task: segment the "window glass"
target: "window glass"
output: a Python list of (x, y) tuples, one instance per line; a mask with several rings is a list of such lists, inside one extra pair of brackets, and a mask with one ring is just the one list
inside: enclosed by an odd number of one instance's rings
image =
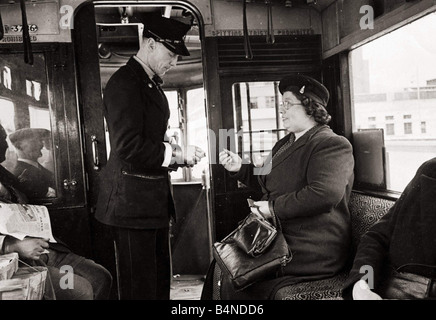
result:
[(434, 30), (436, 30), (436, 14), (432, 13), (416, 21), (362, 46), (352, 51), (350, 57), (353, 88), (353, 131), (372, 128), (384, 130), (386, 157), (387, 189), (401, 192), (412, 178), (418, 168), (423, 162), (436, 156), (436, 41), (434, 41)]
[[(164, 91), (169, 104), (170, 112), (170, 118), (168, 122), (168, 129), (166, 133), (169, 138), (174, 140), (174, 142), (178, 144), (183, 148), (184, 144), (183, 145), (184, 138), (183, 129), (184, 117), (181, 110), (181, 106), (179, 106), (179, 101), (178, 92), (175, 90)], [(179, 180), (183, 179), (183, 171), (179, 168), (177, 171), (171, 172), (171, 178), (174, 180)]]
[(237, 137), (236, 151), (246, 160), (260, 166), (272, 149), (273, 145), (281, 138), (285, 135), (279, 115), (278, 110), (278, 106), (281, 101), (281, 95), (278, 90), (278, 82), (242, 82), (233, 84), (233, 101), (235, 125), (235, 133)]
[(206, 157), (203, 159), (196, 165), (192, 169), (191, 176), (191, 180), (198, 180), (202, 178), (203, 172), (206, 174), (209, 161), (208, 148), (208, 132), (206, 118), (205, 100), (203, 87), (192, 89), (187, 91), (187, 99), (186, 109), (187, 117), (187, 137), (188, 145), (195, 145), (203, 149), (206, 153)]
[(15, 131), (15, 124), (14, 120), (15, 116), (15, 108), (14, 104), (11, 100), (0, 97), (0, 122), (6, 131), (6, 132), (10, 132)]
[(5, 88), (11, 90), (12, 88), (12, 79), (11, 70), (7, 65), (3, 66), (3, 84)]
[(180, 126), (179, 108), (177, 107), (179, 106), (178, 101), (178, 95), (177, 91), (166, 91), (165, 94), (168, 100), (170, 111), (170, 113), (169, 126), (171, 130), (178, 129)]
[[(15, 107), (13, 102), (9, 100), (0, 97), (0, 123), (8, 134), (15, 131), (15, 121), (14, 123), (15, 115)], [(17, 157), (13, 148), (9, 146), (5, 153), (5, 160), (0, 164), (7, 169), (12, 170), (15, 165)]]
[(21, 188), (26, 194), (30, 203), (37, 203), (47, 198), (57, 197), (58, 193), (56, 185), (56, 174), (52, 144), (53, 138), (51, 130), (51, 121), (45, 58), (43, 54), (34, 53), (34, 62), (31, 68), (25, 64), (21, 55), (5, 54), (0, 55), (0, 66), (3, 82), (0, 86), (0, 122), (8, 135), (8, 147), (5, 153), (5, 160), (0, 164), (15, 175), (21, 183)]

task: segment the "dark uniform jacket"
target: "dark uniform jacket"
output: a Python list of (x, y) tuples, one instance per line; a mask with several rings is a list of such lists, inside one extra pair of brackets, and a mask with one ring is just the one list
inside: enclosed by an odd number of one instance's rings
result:
[(45, 198), (50, 187), (56, 189), (54, 177), (53, 173), (47, 169), (40, 165), (37, 167), (22, 161), (18, 160), (15, 166), (12, 171), (15, 176), (19, 178), (21, 190), (25, 193), (30, 200), (41, 198)]
[(96, 219), (105, 224), (113, 226), (144, 229), (168, 227), (170, 215), (175, 214), (168, 169), (161, 167), (164, 160), (165, 147), (163, 143), (170, 113), (168, 103), (163, 91), (152, 82), (143, 68), (135, 59), (131, 58), (126, 65), (120, 68), (111, 78), (108, 82), (104, 93), (104, 113), (108, 126), (111, 150), (109, 159), (106, 166), (101, 173), (101, 179), (100, 188), (96, 211)]
[(343, 290), (343, 298), (350, 299), (354, 283), (367, 274), (360, 272), (360, 268), (365, 265), (373, 267), (373, 277), (374, 291), (383, 296), (384, 281), (390, 274), (392, 269), (399, 272), (411, 273), (430, 278), (436, 278), (436, 214), (435, 210), (436, 198), (436, 157), (422, 164), (414, 177), (408, 184), (400, 197), (385, 216), (383, 217), (364, 234), (360, 241), (352, 269)]
[[(281, 286), (293, 283), (330, 277), (340, 272), (346, 265), (350, 253), (351, 235), (350, 215), (348, 205), (354, 179), (354, 161), (351, 144), (345, 137), (337, 135), (326, 125), (320, 125), (308, 131), (283, 153), (272, 160), (271, 173), (263, 175), (253, 176), (253, 166), (247, 165), (233, 176), (249, 186), (260, 184), (263, 194), (262, 200), (272, 201), (275, 214), (279, 217), (284, 235), (293, 255), (292, 260), (284, 269), (284, 277), (251, 286), (245, 290), (247, 295), (225, 290), (226, 280), (221, 291), (222, 299), (273, 298), (275, 293)], [(272, 151), (273, 156), (289, 138), (289, 134), (276, 143)]]

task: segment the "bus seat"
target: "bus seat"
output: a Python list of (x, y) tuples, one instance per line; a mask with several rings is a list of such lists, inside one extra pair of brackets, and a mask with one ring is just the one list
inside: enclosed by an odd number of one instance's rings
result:
[[(375, 223), (386, 214), (395, 202), (395, 201), (362, 194), (358, 192), (353, 191), (350, 197), (349, 208), (350, 208), (352, 227), (352, 248), (353, 256), (349, 258), (351, 262), (357, 247), (361, 236)], [(278, 290), (275, 296), (274, 300), (341, 300), (341, 290), (350, 270), (346, 270), (341, 273), (331, 278), (313, 281), (303, 282), (288, 286), (283, 287)], [(219, 287), (221, 271), (216, 265), (215, 267), (213, 289), (213, 300), (220, 300), (219, 292)]]

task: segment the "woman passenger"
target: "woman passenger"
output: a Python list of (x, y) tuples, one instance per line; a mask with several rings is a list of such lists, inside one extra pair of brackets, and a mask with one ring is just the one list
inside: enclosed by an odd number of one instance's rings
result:
[(280, 80), (279, 89), (284, 98), (280, 110), (284, 126), (289, 133), (274, 145), (270, 159), (270, 171), (256, 176), (253, 164), (242, 164), (242, 159), (235, 153), (225, 150), (219, 154), (220, 162), (232, 177), (250, 186), (260, 185), (264, 197), (255, 203), (263, 214), (269, 217), (273, 214), (280, 220), (283, 232), (293, 256), (291, 261), (282, 271), (281, 277), (260, 282), (238, 292), (234, 291), (229, 279), (225, 277), (221, 283), (221, 299), (274, 299), (275, 293), (281, 286), (299, 282), (331, 277), (339, 273), (346, 266), (351, 240), (351, 229), (348, 202), (354, 179), (353, 171), (354, 161), (351, 144), (345, 137), (335, 134), (327, 124), (331, 118), (326, 109), (329, 93), (325, 86), (314, 79), (303, 75), (291, 75)]

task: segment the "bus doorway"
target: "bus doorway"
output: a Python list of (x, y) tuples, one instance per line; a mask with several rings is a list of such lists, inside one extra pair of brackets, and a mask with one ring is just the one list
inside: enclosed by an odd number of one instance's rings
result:
[[(105, 124), (102, 99), (106, 84), (114, 72), (124, 65), (138, 50), (143, 27), (136, 17), (152, 12), (158, 12), (165, 16), (193, 24), (185, 40), (190, 56), (180, 57), (177, 65), (165, 75), (162, 87), (168, 99), (171, 114), (167, 134), (183, 147), (189, 145), (198, 145), (204, 150), (208, 150), (208, 141), (207, 118), (205, 102), (202, 49), (200, 38), (201, 21), (192, 9), (179, 5), (160, 5), (155, 2), (128, 6), (121, 3), (108, 5), (96, 3), (82, 6), (76, 14), (74, 36), (79, 83), (81, 118), (83, 126), (86, 169), (89, 189), (89, 201), (93, 215), (98, 195), (101, 170), (105, 165), (110, 153), (110, 137)], [(170, 226), (170, 239), (173, 279), (186, 275), (202, 278), (206, 274), (211, 258), (211, 246), (212, 236), (209, 183), (209, 162), (207, 157), (193, 168), (180, 168), (171, 174), (177, 221)], [(109, 228), (92, 218), (92, 236), (95, 259), (107, 267), (116, 278), (115, 252)]]

